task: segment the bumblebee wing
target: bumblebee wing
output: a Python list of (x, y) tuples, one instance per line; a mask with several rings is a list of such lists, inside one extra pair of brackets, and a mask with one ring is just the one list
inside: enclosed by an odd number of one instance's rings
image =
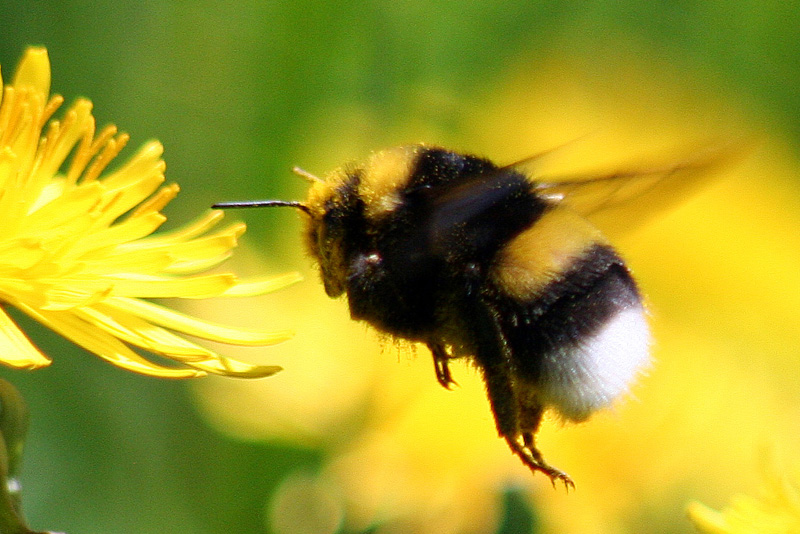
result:
[(443, 186), (428, 188), (424, 192), (429, 208), (428, 224), (424, 225), (428, 233), (426, 238), (432, 253), (448, 257), (461, 251), (470, 250), (478, 254), (494, 248), (531, 223), (547, 204), (531, 190), (531, 183), (527, 176), (510, 169), (503, 168), (466, 178), (455, 185), (451, 183)]
[[(670, 165), (646, 167), (593, 175), (549, 177), (534, 177), (534, 189), (546, 201), (565, 205), (608, 233), (622, 233), (637, 227), (653, 216), (676, 205), (709, 181), (723, 166), (729, 164), (741, 151), (741, 146), (736, 150), (730, 146), (706, 151)], [(511, 165), (517, 168), (529, 166), (531, 159)]]
[(741, 145), (709, 150), (669, 165), (644, 167), (602, 174), (575, 176), (537, 177), (532, 169), (546, 153), (510, 165), (462, 179), (456, 184), (451, 182), (417, 191), (425, 198), (430, 211), (428, 238), (435, 252), (444, 253), (468, 235), (474, 240), (476, 249), (487, 248), (532, 223), (548, 205), (560, 205), (575, 213), (613, 237), (637, 227), (653, 216), (681, 202), (713, 177), (715, 172), (741, 154)]

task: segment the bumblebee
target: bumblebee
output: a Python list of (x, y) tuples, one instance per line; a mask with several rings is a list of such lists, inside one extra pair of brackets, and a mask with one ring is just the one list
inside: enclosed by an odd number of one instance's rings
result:
[(360, 165), (344, 166), (322, 180), (296, 168), (296, 172), (313, 182), (305, 202), (265, 201), (217, 203), (214, 207), (292, 206), (305, 213), (305, 243), (320, 269), (325, 291), (331, 297), (347, 296), (352, 318), (370, 323), (379, 330), (402, 339), (426, 344), (432, 355), (437, 381), (448, 390), (455, 384), (448, 365), (453, 359), (468, 358), (481, 372), (499, 435), (527, 467), (574, 487), (569, 475), (549, 465), (536, 447), (535, 437), (545, 411), (552, 410), (566, 421), (582, 421), (620, 396), (648, 363), (650, 335), (640, 292), (625, 262), (590, 220), (610, 214), (633, 198), (657, 191), (666, 176), (697, 165), (687, 164), (649, 172), (618, 173), (584, 179), (537, 180), (524, 171), (524, 165), (498, 166), (486, 159), (427, 145), (410, 145), (377, 152)]

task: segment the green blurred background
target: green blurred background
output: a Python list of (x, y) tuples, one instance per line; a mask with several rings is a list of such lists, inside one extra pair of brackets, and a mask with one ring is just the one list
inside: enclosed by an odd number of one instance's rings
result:
[[(456, 4), (415, 0), (360, 2), (75, 1), (4, 2), (0, 8), (0, 63), (7, 78), (26, 45), (46, 45), (53, 69), (53, 89), (70, 101), (80, 95), (92, 99), (99, 125), (112, 122), (132, 135), (131, 147), (155, 137), (166, 145), (167, 179), (180, 182), (183, 193), (166, 211), (172, 221), (184, 222), (216, 200), (247, 198), (302, 198), (305, 185), (287, 172), (296, 163), (320, 174), (339, 162), (385, 146), (422, 140), (477, 149), (463, 132), (475, 105), (493, 90), (495, 80), (522, 57), (531, 63), (559, 52), (577, 58), (591, 78), (622, 49), (646, 62), (669, 66), (673, 73), (701, 72), (712, 90), (736, 97), (757, 123), (779, 133), (791, 148), (800, 140), (800, 3), (783, 1), (679, 2), (603, 1), (574, 2), (472, 0)], [(270, 532), (263, 514), (273, 487), (291, 470), (321, 462), (319, 454), (304, 448), (227, 439), (205, 424), (192, 402), (188, 384), (141, 377), (116, 369), (22, 320), (44, 351), (55, 357), (52, 367), (33, 373), (0, 369), (0, 374), (18, 386), (30, 404), (32, 420), (23, 480), (25, 512), (34, 527), (77, 533), (190, 533)], [(297, 215), (277, 212), (241, 215), (248, 223), (247, 242), (260, 244), (277, 272), (304, 267), (307, 260), (297, 247)], [(500, 532), (526, 532), (534, 522), (523, 502), (511, 494)]]

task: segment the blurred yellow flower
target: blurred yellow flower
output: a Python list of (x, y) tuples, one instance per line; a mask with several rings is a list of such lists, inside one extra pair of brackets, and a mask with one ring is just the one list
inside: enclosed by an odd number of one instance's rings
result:
[(758, 499), (747, 495), (739, 495), (733, 498), (729, 507), (721, 512), (716, 511), (698, 502), (692, 502), (688, 510), (690, 518), (699, 531), (705, 534), (795, 534), (800, 533), (800, 488), (785, 475), (776, 473), (769, 478)]
[[(390, 341), (384, 350), (363, 324), (350, 322), (344, 301), (330, 302), (318, 286), (295, 287), (277, 311), (263, 313), (260, 321), (297, 323), (299, 335), (277, 356), (293, 361), (293, 375), (258, 391), (250, 384), (216, 380), (197, 384), (199, 402), (220, 429), (243, 439), (282, 440), (320, 448), (327, 457), (315, 483), (282, 485), (270, 511), (286, 525), (301, 496), (313, 501), (325, 492), (331, 523), (343, 516), (347, 530), (376, 532), (455, 533), (495, 532), (500, 511), (500, 491), (512, 485), (530, 498), (541, 532), (604, 534), (686, 530), (684, 507), (691, 498), (707, 501), (730, 493), (730, 486), (747, 481), (760, 445), (768, 439), (795, 448), (800, 425), (798, 366), (800, 279), (796, 274), (800, 259), (800, 200), (793, 186), (799, 164), (781, 154), (774, 142), (669, 214), (634, 235), (612, 236), (638, 279), (651, 306), (655, 365), (633, 390), (634, 397), (582, 424), (563, 427), (546, 420), (536, 441), (550, 462), (569, 472), (578, 486), (575, 492), (554, 491), (545, 478), (533, 475), (509, 453), (496, 432), (480, 378), (474, 370), (454, 364), (453, 374), (460, 387), (447, 392), (437, 384), (427, 350), (402, 348), (398, 359)], [(610, 60), (594, 71), (562, 57), (514, 66), (507, 81), (481, 92), (481, 102), (461, 104), (471, 113), (459, 140), (397, 135), (397, 140), (423, 140), (488, 155), (499, 162), (510, 162), (553, 147), (565, 146), (542, 159), (540, 173), (610, 172), (649, 162), (658, 165), (673, 162), (676, 146), (684, 157), (718, 135), (722, 140), (741, 139), (746, 120), (735, 115), (736, 103), (692, 93), (674, 81), (690, 77)], [(308, 151), (318, 158), (323, 144), (314, 139)], [(245, 310), (221, 310), (217, 313), (254, 314)], [(362, 153), (378, 147), (359, 147)]]
[[(283, 373), (280, 380), (261, 383), (208, 380), (194, 384), (200, 406), (219, 430), (238, 439), (289, 443), (323, 450), (329, 458), (319, 473), (319, 484), (282, 484), (271, 511), (284, 524), (304, 525), (309, 514), (291, 521), (293, 510), (318, 510), (320, 502), (339, 504), (325, 507), (331, 514), (344, 516), (349, 530), (362, 531), (379, 522), (398, 527), (397, 532), (425, 532), (440, 534), (463, 532), (490, 532), (497, 519), (497, 494), (509, 480), (527, 480), (531, 475), (498, 439), (479, 373), (457, 362), (451, 366), (460, 387), (450, 392), (439, 386), (425, 347), (396, 346), (350, 318), (346, 302), (328, 298), (319, 284), (306, 282), (266, 299), (284, 299), (276, 307), (251, 299), (234, 308), (214, 306), (212, 301), (190, 303), (192, 311), (227, 321), (297, 326), (296, 336), (275, 353), (278, 363), (291, 362), (291, 368)], [(299, 527), (278, 532), (308, 532)], [(247, 254), (237, 256), (236, 261), (247, 260)], [(308, 278), (319, 278), (314, 272)]]
[[(795, 184), (799, 166), (775, 140), (763, 138), (760, 148), (676, 208), (633, 234), (612, 236), (633, 271), (648, 302), (654, 339), (652, 369), (633, 390), (634, 397), (614, 410), (594, 416), (588, 423), (561, 429), (545, 425), (540, 436), (541, 450), (551, 450), (549, 461), (565, 468), (574, 478), (578, 490), (569, 495), (538, 489), (530, 494), (546, 532), (615, 534), (625, 532), (680, 530), (684, 507), (689, 499), (715, 500), (756, 476), (755, 460), (763, 443), (777, 443), (799, 455), (800, 415), (797, 346), (800, 341), (800, 319), (795, 311), (800, 300), (800, 239), (796, 230), (800, 222), (800, 199)], [(686, 73), (662, 72), (622, 58), (621, 63), (603, 64), (603, 75), (567, 60), (538, 63), (535, 73), (519, 72), (478, 121), (484, 144), (501, 151), (525, 138), (538, 147), (567, 145), (542, 162), (541, 173), (582, 172), (657, 159), (675, 147), (704, 147), (703, 139), (747, 138), (741, 133), (748, 121), (736, 115), (741, 106), (723, 96), (693, 95), (673, 81), (687, 78)], [(491, 141), (485, 132), (514, 132)]]
[[(257, 366), (230, 360), (175, 334), (171, 330), (214, 341), (245, 345), (271, 344), (287, 339), (288, 333), (238, 329), (193, 318), (140, 298), (178, 297), (192, 299), (254, 295), (274, 290), (298, 279), (296, 275), (242, 282), (230, 274), (199, 274), (227, 259), (245, 227), (240, 223), (209, 232), (223, 218), (222, 212), (209, 212), (191, 224), (172, 231), (150, 236), (166, 219), (159, 211), (179, 192), (175, 184), (159, 188), (164, 180), (163, 146), (154, 141), (145, 144), (132, 159), (114, 171), (105, 170), (129, 139), (110, 125), (96, 134), (91, 102), (81, 98), (66, 111), (62, 120), (48, 120), (64, 100), (60, 95), (50, 96), (50, 63), (45, 48), (29, 48), (23, 56), (11, 84), (4, 86), (0, 104), (0, 362), (12, 367), (34, 369), (51, 363), (28, 339), (5, 310), (9, 305), (113, 364), (142, 374), (177, 378), (201, 376), (207, 373), (248, 377), (267, 376), (281, 370), (276, 366)], [(179, 365), (165, 366), (145, 359), (129, 346), (139, 347)]]

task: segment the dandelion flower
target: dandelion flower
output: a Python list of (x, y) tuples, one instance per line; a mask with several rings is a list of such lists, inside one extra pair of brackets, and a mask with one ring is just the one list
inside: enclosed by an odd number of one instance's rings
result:
[[(205, 273), (228, 257), (245, 227), (241, 223), (214, 230), (224, 215), (216, 210), (179, 229), (150, 236), (166, 219), (159, 211), (178, 194), (177, 184), (162, 186), (164, 175), (163, 147), (155, 140), (146, 144), (128, 161), (111, 172), (106, 169), (129, 139), (110, 125), (97, 133), (90, 100), (80, 99), (58, 120), (49, 120), (64, 99), (50, 93), (50, 63), (45, 48), (27, 49), (10, 84), (4, 85), (0, 103), (0, 362), (12, 367), (32, 369), (48, 365), (51, 360), (32, 344), (7, 312), (11, 306), (112, 364), (143, 374), (176, 378), (201, 376), (208, 373), (246, 377), (264, 377), (281, 370), (276, 366), (257, 366), (229, 360), (174, 333), (180, 333), (214, 341), (243, 345), (273, 344), (289, 337), (287, 332), (270, 333), (233, 328), (201, 320), (142, 299), (232, 297), (262, 294), (296, 281), (297, 274), (243, 282), (228, 273)], [(134, 348), (142, 349), (162, 358), (166, 366), (144, 358)]]
[(689, 516), (699, 532), (711, 534), (790, 534), (800, 532), (800, 489), (786, 475), (774, 473), (768, 481), (762, 495), (758, 498), (745, 495), (739, 495), (733, 498), (728, 508), (720, 512), (714, 510), (698, 502), (691, 503), (688, 508)]

